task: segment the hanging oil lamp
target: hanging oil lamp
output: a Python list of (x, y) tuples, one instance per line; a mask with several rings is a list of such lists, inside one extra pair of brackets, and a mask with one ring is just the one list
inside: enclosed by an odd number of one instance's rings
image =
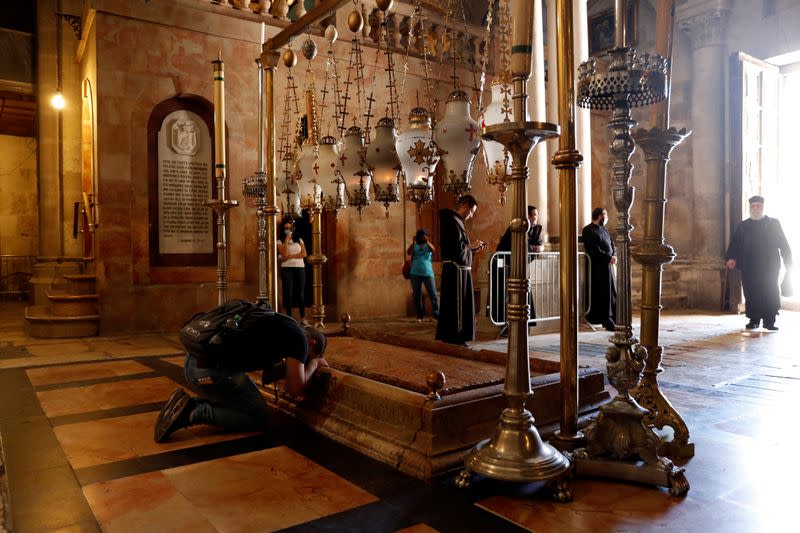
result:
[(385, 117), (378, 122), (375, 131), (375, 136), (367, 149), (367, 163), (372, 174), (372, 179), (375, 195), (375, 200), (384, 204), (387, 218), (389, 214), (389, 203), (399, 202), (399, 172), (401, 168), (396, 148), (397, 137), (394, 122), (391, 118)]
[(437, 147), (433, 139), (430, 117), (428, 111), (421, 107), (415, 107), (409, 114), (409, 128), (397, 138), (396, 148), (406, 185), (408, 198), (420, 208), (422, 203), (428, 202), (433, 199), (433, 180), (439, 158)]
[(436, 125), (436, 142), (445, 167), (443, 190), (453, 192), (457, 197), (471, 188), (471, 180), (476, 156), (480, 147), (480, 140), (478, 124), (470, 115), (470, 101), (466, 92), (459, 88), (451, 92), (446, 103), (445, 117)]

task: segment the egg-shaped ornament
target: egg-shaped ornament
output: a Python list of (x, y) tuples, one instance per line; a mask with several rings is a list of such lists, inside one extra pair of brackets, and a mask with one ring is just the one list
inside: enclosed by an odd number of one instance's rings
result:
[(362, 14), (357, 10), (353, 10), (348, 17), (347, 23), (349, 28), (351, 32), (355, 33), (359, 33), (362, 31), (364, 22)]
[(375, 134), (374, 138), (367, 148), (367, 164), (372, 174), (375, 201), (383, 203), (388, 217), (389, 203), (399, 202), (399, 189), (400, 161), (396, 149), (397, 136), (393, 120), (388, 117), (383, 117), (374, 128)]
[(317, 146), (306, 142), (302, 147), (295, 163), (295, 167), (294, 175), (298, 185), (301, 206), (305, 209), (312, 209), (319, 206), (320, 198), (320, 188), (317, 182), (313, 167), (316, 163), (317, 157)]
[(321, 185), (321, 203), (323, 211), (337, 211), (345, 207), (345, 198), (344, 185), (339, 168), (341, 163), (339, 153), (339, 147), (336, 139), (331, 136), (325, 136), (320, 140), (319, 153), (315, 170), (317, 182)]
[(301, 52), (306, 59), (310, 61), (316, 57), (317, 53), (317, 45), (311, 38), (307, 38), (302, 44), (301, 48)]
[(359, 209), (359, 211), (364, 207), (370, 204), (370, 196), (371, 174), (365, 160), (365, 142), (362, 130), (358, 127), (354, 126), (348, 129), (344, 137), (342, 151), (340, 155), (341, 164), (340, 171), (345, 183), (345, 188), (348, 205)]
[(458, 89), (450, 93), (446, 103), (446, 110), (444, 118), (437, 124), (435, 137), (445, 168), (445, 173), (443, 189), (459, 195), (471, 188), (471, 182), (475, 159), (480, 147), (480, 131), (477, 122), (472, 119), (470, 112), (470, 101), (467, 93), (462, 90)]
[(396, 148), (409, 198), (420, 206), (433, 198), (433, 180), (439, 159), (438, 150), (436, 144), (433, 140), (433, 133), (429, 114), (427, 110), (421, 107), (415, 107), (409, 114), (409, 127), (397, 139)]
[(284, 65), (288, 68), (293, 68), (297, 63), (297, 56), (295, 52), (291, 49), (287, 49), (282, 53), (282, 58)]
[(338, 31), (335, 25), (331, 24), (326, 27), (324, 34), (325, 38), (330, 44), (334, 44), (338, 38)]

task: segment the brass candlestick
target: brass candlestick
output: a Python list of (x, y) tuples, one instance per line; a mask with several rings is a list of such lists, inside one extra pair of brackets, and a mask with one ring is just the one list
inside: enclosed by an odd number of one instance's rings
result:
[(660, 428), (671, 426), (674, 431), (673, 440), (661, 444), (660, 451), (669, 457), (690, 457), (694, 455), (694, 444), (689, 442), (689, 430), (681, 416), (660, 390), (656, 376), (662, 372), (663, 347), (658, 345), (658, 337), (661, 303), (662, 266), (672, 262), (675, 256), (673, 248), (664, 242), (664, 206), (666, 202), (666, 168), (671, 152), (691, 133), (686, 130), (654, 128), (650, 130), (639, 129), (634, 136), (637, 144), (644, 150), (647, 167), (647, 182), (646, 189), (644, 239), (632, 252), (634, 259), (642, 265), (641, 344), (647, 349), (648, 355), (641, 382), (631, 392), (634, 399), (647, 409), (644, 419), (645, 423)]
[(322, 236), (322, 208), (318, 206), (311, 209), (312, 223), (312, 253), (307, 259), (312, 266), (313, 286), (313, 297), (312, 316), (315, 321), (313, 326), (319, 329), (324, 329), (325, 309), (323, 297), (323, 280), (322, 265), (327, 261), (327, 257), (322, 253), (322, 248), (321, 244)]
[(682, 468), (676, 467), (669, 460), (658, 455), (659, 438), (652, 429), (644, 424), (645, 410), (634, 399), (629, 392), (639, 384), (648, 352), (633, 335), (632, 323), (630, 234), (633, 228), (630, 224), (630, 210), (634, 196), (634, 189), (630, 184), (632, 169), (630, 158), (635, 148), (630, 131), (636, 123), (631, 116), (631, 108), (651, 104), (666, 97), (666, 60), (657, 55), (640, 54), (625, 45), (625, 2), (617, 0), (617, 46), (608, 52), (608, 69), (598, 73), (596, 60), (592, 59), (582, 64), (579, 70), (579, 106), (595, 109), (613, 109), (613, 115), (608, 127), (612, 134), (611, 144), (613, 179), (612, 193), (617, 211), (616, 238), (618, 244), (619, 272), (617, 279), (617, 326), (606, 354), (608, 379), (619, 394), (600, 408), (600, 415), (584, 430), (587, 446), (575, 451), (576, 469), (580, 474), (600, 475), (667, 486), (671, 495), (683, 495), (690, 489)]
[(514, 121), (483, 128), (482, 137), (502, 144), (512, 156), (512, 182), (511, 263), (508, 285), (507, 319), (509, 324), (508, 355), (504, 391), (508, 406), (500, 415), (500, 423), (491, 438), (480, 442), (467, 454), (463, 471), (459, 475), (455, 483), (461, 488), (469, 485), (472, 471), (499, 480), (525, 482), (549, 480), (554, 497), (560, 501), (570, 500), (572, 496), (565, 478), (571, 467), (570, 461), (557, 450), (542, 440), (534, 424), (534, 419), (526, 404), (532, 395), (530, 383), (530, 368), (528, 352), (528, 319), (531, 311), (527, 301), (529, 285), (526, 236), (529, 225), (527, 214), (527, 159), (531, 150), (540, 142), (558, 136), (558, 125), (525, 121), (527, 103), (526, 82), (530, 73), (533, 17), (533, 4), (529, 2), (516, 2), (515, 7), (514, 33), (511, 62), (513, 89), (512, 101)]

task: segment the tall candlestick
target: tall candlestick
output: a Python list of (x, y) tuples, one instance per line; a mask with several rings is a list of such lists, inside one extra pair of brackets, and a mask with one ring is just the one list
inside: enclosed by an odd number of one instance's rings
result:
[(225, 177), (225, 110), (224, 87), (224, 63), (219, 52), (218, 59), (213, 61), (214, 71), (214, 97), (215, 151), (215, 175), (218, 180)]

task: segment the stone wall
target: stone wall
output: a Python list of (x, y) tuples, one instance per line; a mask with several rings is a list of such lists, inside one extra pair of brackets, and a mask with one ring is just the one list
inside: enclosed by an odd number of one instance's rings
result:
[(38, 247), (37, 180), (37, 144), (35, 138), (0, 135), (0, 255), (36, 255)]

